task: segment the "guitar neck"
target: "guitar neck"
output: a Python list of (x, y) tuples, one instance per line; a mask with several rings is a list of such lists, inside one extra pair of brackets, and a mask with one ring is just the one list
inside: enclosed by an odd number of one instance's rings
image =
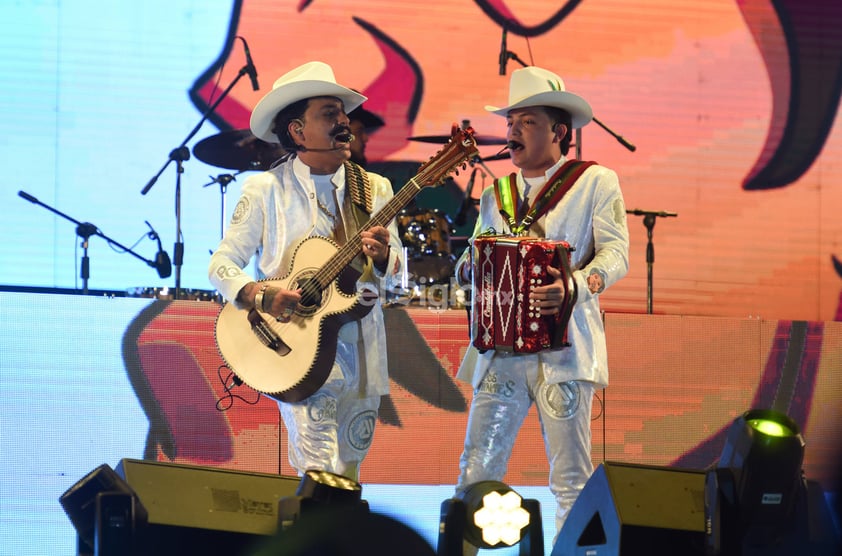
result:
[[(339, 274), (354, 258), (362, 249), (362, 240), (360, 235), (356, 234), (343, 246), (328, 261), (313, 277), (323, 289), (328, 287), (336, 278)], [(387, 226), (404, 207), (409, 204), (422, 188), (417, 182), (415, 177), (413, 178), (376, 213), (372, 216), (362, 229), (364, 231), (376, 226)]]
[[(376, 226), (387, 226), (404, 207), (408, 205), (423, 187), (435, 185), (442, 181), (448, 173), (473, 156), (477, 156), (478, 152), (472, 129), (461, 130), (454, 124), (451, 139), (446, 146), (427, 162), (421, 165), (417, 174), (412, 178), (362, 227), (361, 232)], [(360, 252), (362, 248), (362, 239), (358, 233), (344, 244), (313, 277), (314, 282), (323, 290), (329, 286)]]

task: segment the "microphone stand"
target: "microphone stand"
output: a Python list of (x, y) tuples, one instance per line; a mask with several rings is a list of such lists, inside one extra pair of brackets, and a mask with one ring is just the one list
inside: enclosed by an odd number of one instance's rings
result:
[(519, 57), (516, 53), (512, 51), (506, 50), (505, 53), (506, 59), (509, 59), (514, 60), (520, 64), (524, 67), (528, 67), (529, 65), (520, 58)]
[(222, 100), (226, 98), (238, 81), (244, 76), (248, 74), (249, 68), (248, 64), (241, 68), (237, 75), (212, 105), (205, 111), (197, 124), (177, 148), (171, 151), (166, 162), (141, 191), (141, 195), (146, 195), (171, 162), (175, 161), (177, 165), (175, 195), (176, 227), (176, 237), (173, 254), (173, 265), (175, 269), (175, 280), (174, 299), (180, 299), (181, 268), (183, 261), (184, 248), (181, 225), (181, 175), (183, 171), (183, 162), (190, 159), (190, 152), (186, 145), (195, 135), (204, 123), (215, 110)]
[[(629, 142), (624, 138), (609, 128), (594, 116), (592, 120), (630, 151), (633, 152), (636, 150), (636, 146)], [(582, 127), (575, 129), (575, 141), (576, 157), (578, 160), (582, 160)]]
[(654, 258), (653, 229), (656, 221), (656, 217), (678, 217), (677, 213), (664, 211), (653, 211), (638, 209), (632, 209), (625, 211), (629, 214), (640, 216), (644, 216), (643, 222), (647, 230), (647, 235), (648, 239), (646, 252), (647, 272), (647, 314), (653, 314), (653, 270)]
[[(612, 130), (594, 116), (592, 120), (604, 130), (607, 132), (631, 152), (636, 151), (636, 146), (629, 142), (624, 138)], [(581, 161), (581, 128), (577, 128), (575, 131), (575, 140), (576, 158)], [(529, 67), (529, 65), (519, 58), (516, 53), (506, 50), (505, 53), (507, 59), (512, 59), (518, 62), (524, 67)]]
[(241, 170), (233, 174), (221, 174), (216, 177), (209, 176), (212, 180), (202, 187), (207, 187), (216, 183), (218, 183), (220, 187), (221, 203), (220, 226), (220, 237), (224, 237), (226, 210), (226, 194), (228, 186), (232, 181), (236, 181), (236, 176), (243, 172), (245, 170)]
[(87, 222), (81, 222), (54, 208), (49, 206), (32, 196), (23, 191), (19, 191), (18, 195), (23, 198), (52, 212), (59, 216), (77, 225), (76, 234), (82, 238), (83, 255), (81, 260), (80, 277), (82, 278), (83, 288), (82, 293), (86, 295), (89, 293), (88, 286), (88, 282), (90, 275), (90, 266), (88, 252), (89, 238), (92, 236), (98, 236), (104, 239), (108, 243), (113, 245), (134, 256), (142, 261), (146, 262), (148, 266), (155, 268), (156, 266), (155, 262), (144, 258), (129, 248), (121, 244), (109, 237), (103, 234), (94, 224)]
[(593, 121), (606, 131), (626, 148), (633, 153), (636, 149), (636, 146), (632, 144), (625, 139), (620, 135), (615, 132), (609, 128), (594, 116)]

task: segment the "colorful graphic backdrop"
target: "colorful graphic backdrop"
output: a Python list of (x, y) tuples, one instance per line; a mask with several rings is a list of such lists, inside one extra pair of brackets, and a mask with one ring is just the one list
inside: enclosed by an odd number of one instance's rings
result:
[[(658, 218), (652, 232), (654, 310), (659, 313), (826, 320), (838, 317), (842, 284), (842, 196), (836, 159), (842, 150), (837, 124), (842, 72), (842, 7), (833, 2), (714, 1), (681, 4), (658, 0), (631, 2), (554, 2), (481, 0), (417, 4), (372, 2), (246, 0), (161, 4), (12, 4), (3, 8), (0, 70), (5, 76), (0, 118), (7, 183), (7, 241), (1, 256), (7, 285), (81, 287), (80, 267), (84, 253), (74, 224), (15, 195), (20, 189), (77, 220), (94, 224), (103, 234), (153, 260), (158, 250), (144, 221), (155, 227), (171, 257), (177, 242), (184, 247), (179, 286), (207, 289), (206, 264), (248, 171), (224, 188), (212, 179), (231, 170), (210, 166), (193, 155), (179, 175), (169, 157), (245, 66), (241, 37), (247, 40), (258, 71), (260, 90), (254, 92), (247, 78), (240, 79), (187, 144), (187, 148), (224, 130), (245, 128), (250, 109), (284, 71), (317, 58), (332, 64), (339, 80), (370, 95), (369, 107), (388, 122), (370, 141), (369, 158), (401, 168), (424, 161), (439, 148), (407, 137), (447, 135), (452, 124), (468, 120), (478, 133), (491, 138), (505, 135), (504, 121), (482, 107), (505, 102), (509, 74), (523, 63), (547, 66), (563, 76), (568, 88), (588, 98), (599, 121), (636, 147), (633, 153), (595, 123), (582, 130), (580, 155), (614, 168), (620, 174), (628, 208), (676, 212), (676, 218)], [(150, 266), (93, 236), (89, 243), (91, 289), (174, 286), (177, 276), (162, 280)], [(605, 296), (605, 309), (629, 313), (647, 310), (647, 231), (641, 216), (630, 216), (632, 267), (628, 276)], [(507, 161), (492, 161), (478, 172), (473, 196), (496, 175), (510, 170)], [(454, 217), (460, 199), (437, 198), (432, 204)], [(508, 60), (500, 76), (501, 39), (506, 28)], [(500, 145), (486, 145), (482, 156), (494, 156)], [(453, 181), (464, 191), (467, 171)], [(394, 171), (396, 183), (412, 174)], [(140, 194), (167, 164), (145, 195)]]

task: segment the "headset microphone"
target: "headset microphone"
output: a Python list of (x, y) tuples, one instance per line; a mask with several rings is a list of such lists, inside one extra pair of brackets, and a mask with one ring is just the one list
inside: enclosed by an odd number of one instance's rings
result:
[[(342, 150), (346, 147), (340, 146), (329, 148), (312, 148), (306, 147), (302, 145), (298, 145), (298, 150), (301, 152), (330, 152)], [(356, 139), (354, 135), (350, 133), (343, 132), (334, 136), (334, 139), (344, 143), (350, 143)]]

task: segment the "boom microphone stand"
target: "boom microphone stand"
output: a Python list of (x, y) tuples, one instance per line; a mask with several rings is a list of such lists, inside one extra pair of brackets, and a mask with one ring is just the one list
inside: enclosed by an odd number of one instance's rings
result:
[(170, 152), (168, 159), (157, 173), (140, 192), (145, 196), (171, 162), (175, 161), (177, 165), (175, 195), (176, 229), (176, 240), (173, 255), (175, 270), (175, 282), (174, 299), (180, 299), (181, 267), (183, 263), (184, 244), (182, 240), (181, 219), (181, 175), (183, 171), (183, 162), (190, 159), (190, 152), (186, 145), (195, 135), (220, 103), (225, 99), (236, 84), (243, 77), (253, 71), (252, 65), (247, 63), (213, 104), (205, 111), (200, 120), (179, 146)]
[(637, 209), (633, 209), (625, 211), (629, 214), (640, 216), (644, 216), (643, 222), (647, 230), (648, 239), (646, 252), (647, 272), (647, 314), (653, 314), (653, 270), (654, 258), (653, 229), (656, 221), (656, 217), (678, 217), (677, 213), (664, 211), (653, 211)]
[[(157, 269), (160, 276), (164, 279), (170, 275), (170, 261), (166, 253), (161, 249), (159, 240), (159, 251), (155, 261), (149, 260), (144, 258), (129, 248), (122, 245), (116, 241), (103, 234), (95, 225), (88, 222), (81, 222), (42, 202), (33, 196), (23, 191), (19, 191), (17, 195), (52, 212), (77, 225), (76, 234), (82, 238), (83, 255), (81, 262), (80, 275), (83, 285), (83, 294), (88, 295), (88, 282), (90, 274), (90, 265), (88, 253), (89, 238), (94, 235), (103, 238), (107, 242), (119, 248), (144, 262), (149, 266)], [(157, 235), (152, 229), (152, 233), (157, 240)]]
[[(512, 58), (524, 67), (529, 67), (529, 64), (520, 59), (517, 54), (505, 48), (505, 35), (506, 31), (504, 28), (504, 37), (503, 48), (500, 54), (501, 69), (500, 74), (505, 76), (505, 61)], [(608, 127), (602, 122), (594, 116), (592, 120), (604, 130), (607, 132), (631, 152), (636, 151), (636, 146), (631, 143)], [(575, 129), (575, 142), (576, 158), (581, 161), (581, 128)]]

